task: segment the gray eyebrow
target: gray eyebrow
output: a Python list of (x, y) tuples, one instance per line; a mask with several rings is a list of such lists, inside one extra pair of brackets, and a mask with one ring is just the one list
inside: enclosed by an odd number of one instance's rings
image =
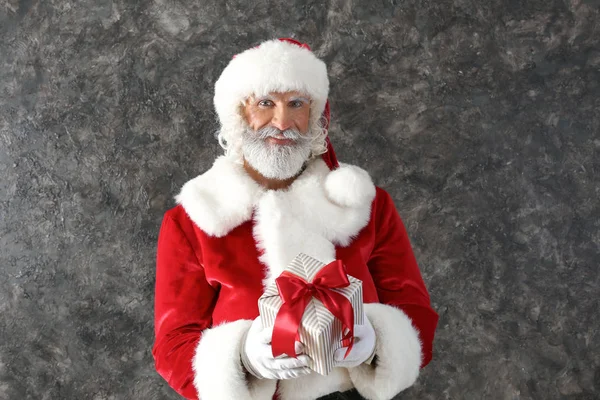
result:
[(275, 101), (273, 97), (269, 95), (264, 95), (266, 96), (262, 96), (255, 98), (255, 101), (259, 101), (266, 100)]
[(310, 103), (310, 99), (306, 97), (294, 97), (289, 100), (291, 101), (298, 101), (298, 100), (302, 101), (306, 103)]

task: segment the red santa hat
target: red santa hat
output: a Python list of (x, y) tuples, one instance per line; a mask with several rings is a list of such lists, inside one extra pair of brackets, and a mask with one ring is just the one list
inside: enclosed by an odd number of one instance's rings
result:
[[(227, 131), (238, 131), (246, 125), (239, 108), (250, 95), (262, 96), (272, 92), (299, 91), (311, 97), (311, 127), (321, 119), (322, 127), (327, 131), (330, 118), (330, 112), (328, 100), (329, 82), (325, 63), (316, 57), (308, 45), (289, 38), (282, 38), (264, 42), (235, 56), (224, 70), (215, 85), (214, 105), (223, 129)], [(321, 155), (331, 170), (339, 166), (332, 146), (327, 136), (326, 138), (327, 151)]]

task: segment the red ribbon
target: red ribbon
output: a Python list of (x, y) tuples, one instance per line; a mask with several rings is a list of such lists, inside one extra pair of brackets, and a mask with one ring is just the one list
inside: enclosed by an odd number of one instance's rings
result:
[(354, 326), (354, 315), (351, 302), (343, 295), (330, 289), (348, 287), (350, 283), (346, 274), (344, 265), (339, 259), (325, 266), (318, 272), (312, 282), (308, 282), (295, 274), (285, 271), (275, 280), (283, 303), (275, 319), (272, 341), (272, 351), (274, 358), (284, 353), (292, 357), (297, 357), (295, 350), (295, 342), (302, 317), (307, 306), (312, 297), (319, 299), (331, 313), (342, 322), (342, 342), (349, 345), (344, 357), (348, 355), (353, 346)]

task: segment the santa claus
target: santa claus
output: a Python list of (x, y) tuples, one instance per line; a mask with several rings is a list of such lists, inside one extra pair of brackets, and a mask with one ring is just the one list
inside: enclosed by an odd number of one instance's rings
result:
[[(214, 101), (221, 126), (218, 139), (225, 151), (206, 172), (186, 183), (176, 197), (178, 205), (166, 212), (159, 235), (156, 276), (154, 357), (157, 371), (177, 393), (188, 399), (308, 400), (323, 397), (336, 398), (349, 390), (367, 399), (390, 399), (413, 384), (432, 356), (432, 344), (438, 317), (433, 309), (402, 222), (388, 193), (374, 185), (368, 173), (354, 165), (338, 163), (327, 135), (329, 120), (328, 94), (329, 83), (325, 64), (312, 53), (308, 46), (291, 39), (270, 40), (234, 56), (216, 83)], [(344, 347), (335, 353), (335, 369), (325, 377), (308, 369), (308, 355), (273, 357), (270, 341), (273, 330), (262, 326), (257, 301), (265, 289), (300, 252), (325, 263), (341, 259), (349, 275), (362, 280), (365, 322), (354, 327), (354, 345), (348, 355)], [(302, 344), (297, 342), (297, 351), (302, 352)]]

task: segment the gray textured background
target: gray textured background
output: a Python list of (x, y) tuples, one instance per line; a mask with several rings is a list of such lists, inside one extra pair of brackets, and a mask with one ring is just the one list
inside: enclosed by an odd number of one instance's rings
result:
[(0, 399), (175, 399), (179, 397), (155, 374), (151, 357), (155, 244), (162, 215), (183, 183), (208, 168), (220, 150), (213, 135), (217, 127), (211, 99), (214, 81), (233, 53), (275, 36), (292, 36), (307, 42), (329, 65), (333, 119), (331, 135), (341, 160), (362, 165), (392, 194), (405, 221), (434, 304), (441, 316), (432, 364), (425, 369), (418, 384), (398, 399), (598, 399), (600, 395), (600, 275), (597, 267), (600, 251), (600, 6), (599, 0), (451, 0), (273, 1), (252, 1), (0, 0)]

